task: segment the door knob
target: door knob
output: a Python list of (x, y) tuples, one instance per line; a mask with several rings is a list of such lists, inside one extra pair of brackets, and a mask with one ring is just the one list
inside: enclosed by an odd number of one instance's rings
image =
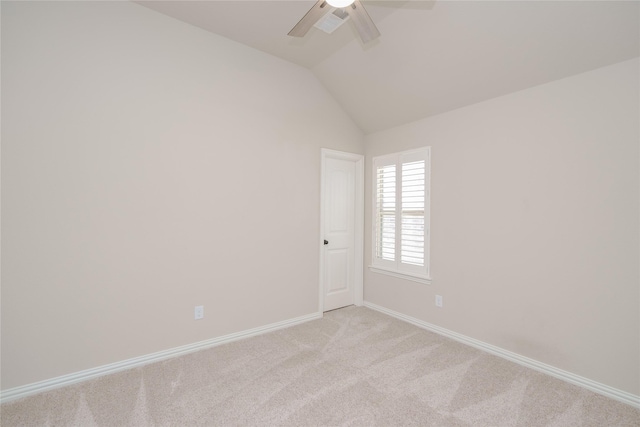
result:
[(324, 240), (324, 245), (328, 245), (329, 241), (328, 243), (328, 240)]

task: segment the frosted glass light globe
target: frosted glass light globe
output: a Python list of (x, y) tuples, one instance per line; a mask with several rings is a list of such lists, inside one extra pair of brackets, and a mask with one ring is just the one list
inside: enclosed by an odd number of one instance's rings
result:
[(344, 8), (350, 6), (356, 0), (326, 0), (329, 5), (336, 8)]

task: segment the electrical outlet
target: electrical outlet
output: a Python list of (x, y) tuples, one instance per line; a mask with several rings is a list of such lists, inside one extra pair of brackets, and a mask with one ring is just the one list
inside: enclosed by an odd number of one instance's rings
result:
[(197, 320), (203, 319), (204, 315), (204, 310), (203, 306), (195, 306), (194, 315), (194, 319)]
[(435, 305), (438, 307), (443, 307), (443, 297), (439, 295), (436, 295), (435, 298)]

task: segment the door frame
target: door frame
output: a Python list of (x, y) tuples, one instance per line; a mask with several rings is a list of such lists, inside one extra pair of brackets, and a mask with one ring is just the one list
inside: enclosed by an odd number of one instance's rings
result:
[(324, 313), (324, 281), (325, 251), (323, 247), (323, 243), (325, 236), (325, 229), (324, 225), (325, 217), (324, 213), (325, 203), (324, 197), (325, 193), (325, 177), (326, 159), (334, 159), (352, 161), (355, 165), (355, 177), (354, 236), (354, 296), (353, 300), (355, 305), (359, 306), (363, 305), (364, 242), (364, 164), (365, 156), (361, 154), (357, 154), (322, 148), (321, 153), (320, 200), (320, 234), (319, 239), (320, 249), (319, 296), (319, 313)]

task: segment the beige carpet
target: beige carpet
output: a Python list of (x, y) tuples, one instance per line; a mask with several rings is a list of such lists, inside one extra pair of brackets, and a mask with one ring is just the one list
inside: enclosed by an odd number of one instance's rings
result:
[(125, 426), (129, 425), (216, 426), (394, 426), (405, 425), (428, 426), (640, 426), (640, 411), (633, 408), (450, 340), (366, 308), (350, 307), (325, 314), (323, 319), (56, 390), (2, 405), (1, 426)]

